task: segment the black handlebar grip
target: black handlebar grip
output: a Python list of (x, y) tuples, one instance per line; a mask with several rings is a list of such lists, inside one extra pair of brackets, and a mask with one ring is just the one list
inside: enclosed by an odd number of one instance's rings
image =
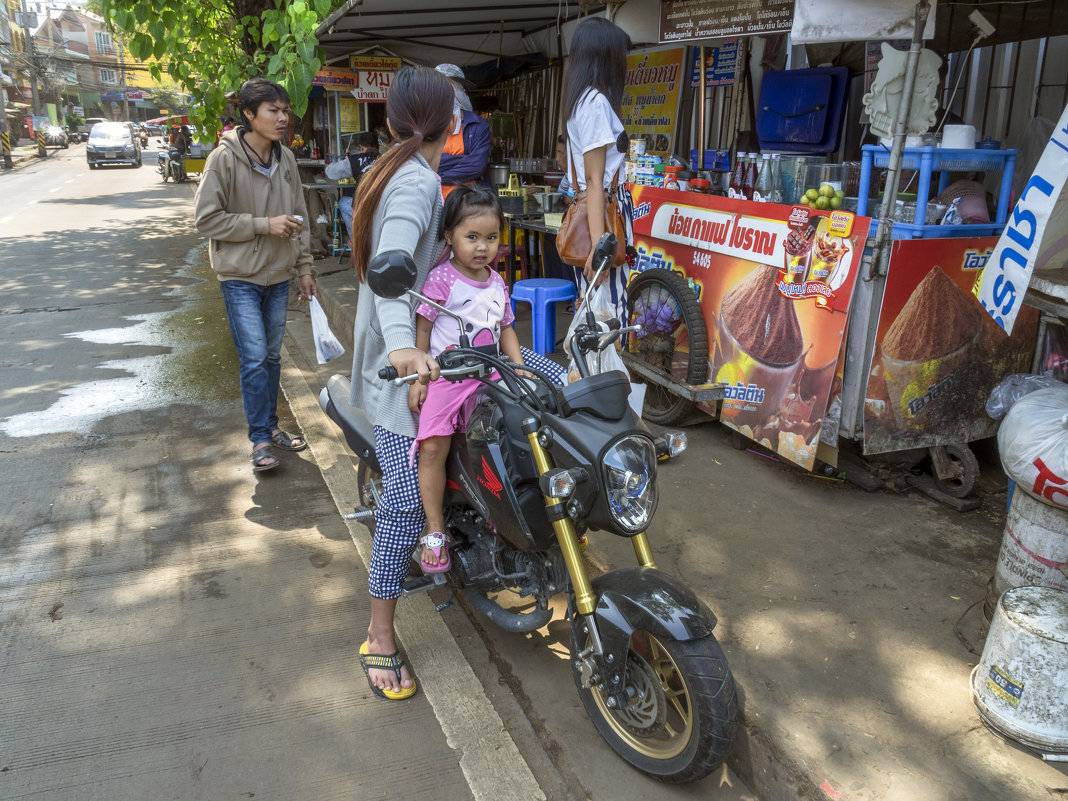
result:
[(620, 329), (622, 325), (621, 321), (617, 318), (613, 317), (606, 321), (608, 326), (609, 330), (614, 331)]
[(395, 380), (398, 376), (398, 372), (394, 367), (390, 366), (378, 370), (378, 378), (385, 380)]

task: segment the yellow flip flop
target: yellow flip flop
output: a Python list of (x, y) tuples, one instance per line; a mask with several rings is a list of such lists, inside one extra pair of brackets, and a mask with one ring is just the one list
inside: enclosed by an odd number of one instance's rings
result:
[(369, 654), (368, 649), (368, 642), (366, 641), (360, 646), (359, 653), (360, 662), (371, 689), (377, 696), (389, 700), (402, 700), (412, 697), (417, 691), (417, 687), (413, 678), (411, 687), (395, 691), (378, 687), (370, 680), (369, 669), (377, 669), (392, 670), (400, 681), (402, 677), (401, 670), (405, 663), (398, 650), (389, 655)]

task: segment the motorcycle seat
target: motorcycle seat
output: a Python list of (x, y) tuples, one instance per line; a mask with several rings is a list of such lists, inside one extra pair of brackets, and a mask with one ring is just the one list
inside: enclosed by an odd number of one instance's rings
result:
[(319, 400), (320, 406), (341, 430), (351, 450), (366, 464), (377, 472), (381, 471), (374, 449), (374, 431), (372, 423), (361, 408), (351, 405), (349, 401), (351, 385), (350, 380), (347, 376), (335, 374), (327, 381), (327, 385), (321, 390)]

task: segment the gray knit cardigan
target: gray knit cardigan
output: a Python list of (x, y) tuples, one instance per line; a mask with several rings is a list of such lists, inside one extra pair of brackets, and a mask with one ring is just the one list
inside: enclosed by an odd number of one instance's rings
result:
[[(414, 314), (417, 302), (406, 295), (396, 300), (374, 296), (364, 283), (359, 288), (354, 328), (354, 351), (351, 378), (351, 403), (363, 409), (372, 423), (398, 435), (414, 438), (417, 432), (417, 420), (408, 408), (408, 385), (399, 387), (377, 377), (378, 370), (388, 365), (388, 354), (394, 350), (415, 346)], [(440, 183), (435, 173), (421, 155), (417, 154), (399, 169), (387, 184), (372, 219), (371, 255), (398, 249), (412, 256), (419, 271), (414, 289), (420, 290), (443, 248), (443, 242), (438, 236), (442, 207)]]

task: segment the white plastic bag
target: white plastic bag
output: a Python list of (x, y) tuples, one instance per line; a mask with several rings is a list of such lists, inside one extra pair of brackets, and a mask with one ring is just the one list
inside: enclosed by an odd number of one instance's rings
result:
[(1040, 501), (1062, 509), (1068, 509), (1068, 383), (1055, 385), (1026, 395), (1014, 403), (1002, 422), (998, 435), (998, 444), (1004, 471), (1016, 482), (1017, 486)]
[(327, 317), (317, 298), (312, 295), (310, 303), (311, 317), (317, 360), (319, 364), (324, 364), (344, 353), (344, 347), (330, 329)]
[[(609, 285), (604, 281), (600, 286), (589, 290), (583, 304), (577, 307), (563, 344), (564, 350), (569, 356), (569, 383), (577, 378), (579, 374), (571, 354), (571, 341), (578, 327), (587, 322), (587, 306), (592, 311), (597, 322), (606, 322), (617, 318), (617, 313), (611, 302)], [(598, 353), (586, 353), (586, 360), (591, 375), (604, 373), (610, 370), (619, 370), (630, 377), (619, 353), (620, 341), (617, 341)]]

